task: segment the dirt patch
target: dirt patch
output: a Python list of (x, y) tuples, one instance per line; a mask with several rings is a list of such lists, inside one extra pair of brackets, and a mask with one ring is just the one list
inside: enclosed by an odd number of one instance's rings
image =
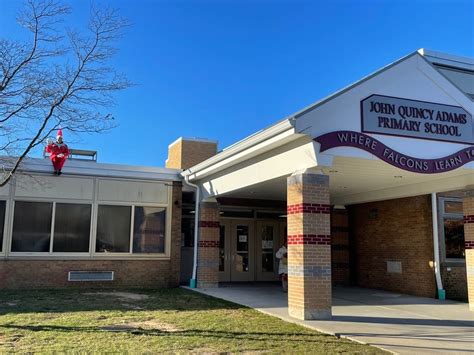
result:
[(163, 322), (156, 320), (147, 320), (145, 321), (129, 322), (107, 326), (101, 327), (102, 330), (114, 332), (125, 332), (129, 331), (130, 332), (142, 330), (164, 332), (178, 332), (182, 330), (171, 324)]
[(135, 305), (126, 303), (122, 303), (122, 305), (123, 307), (135, 310), (142, 310), (145, 308)]
[(147, 295), (129, 292), (90, 292), (88, 293), (83, 293), (83, 295), (94, 296), (94, 295), (101, 296), (106, 296), (115, 297), (121, 300), (130, 301), (140, 301), (148, 299), (150, 297)]

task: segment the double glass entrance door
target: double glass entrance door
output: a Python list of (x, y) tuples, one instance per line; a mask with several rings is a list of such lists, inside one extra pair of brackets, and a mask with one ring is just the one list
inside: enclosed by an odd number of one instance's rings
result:
[(280, 232), (281, 226), (278, 221), (226, 220), (221, 220), (220, 225), (220, 240), (219, 279), (221, 282), (246, 281), (273, 281), (278, 280), (278, 261), (275, 257), (276, 252), (280, 246), (280, 238), (283, 242), (283, 238)]

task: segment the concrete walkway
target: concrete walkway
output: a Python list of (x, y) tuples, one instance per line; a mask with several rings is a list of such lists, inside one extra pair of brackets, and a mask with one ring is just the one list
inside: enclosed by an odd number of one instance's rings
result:
[(410, 296), (375, 290), (359, 288), (335, 288), (333, 294), (333, 319), (329, 321), (301, 321), (289, 317), (287, 310), (287, 295), (275, 284), (255, 284), (225, 284), (215, 289), (207, 289), (193, 290), (209, 295), (253, 308), (265, 313), (327, 333), (337, 335), (376, 346), (399, 354), (439, 353), (461, 353), (474, 352), (474, 313), (469, 311), (467, 303), (463, 303)]

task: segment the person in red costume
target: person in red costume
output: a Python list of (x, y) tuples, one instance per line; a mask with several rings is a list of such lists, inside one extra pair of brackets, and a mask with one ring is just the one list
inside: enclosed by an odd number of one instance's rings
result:
[(50, 154), (50, 158), (52, 162), (54, 169), (54, 174), (61, 175), (61, 171), (67, 158), (68, 158), (70, 152), (68, 147), (63, 141), (62, 129), (59, 129), (56, 139), (56, 142), (52, 142), (51, 139), (48, 139), (48, 143), (45, 149)]

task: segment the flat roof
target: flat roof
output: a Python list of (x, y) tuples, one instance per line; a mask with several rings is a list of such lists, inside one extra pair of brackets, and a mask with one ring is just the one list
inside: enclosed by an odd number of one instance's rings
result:
[[(120, 164), (98, 163), (94, 161), (69, 159), (66, 163), (62, 171), (64, 175), (76, 175), (102, 177), (109, 177), (152, 180), (161, 181), (182, 181), (180, 174), (181, 170), (158, 167), (126, 165)], [(53, 169), (49, 158), (25, 158), (20, 167), (19, 172), (40, 173), (52, 173)]]

